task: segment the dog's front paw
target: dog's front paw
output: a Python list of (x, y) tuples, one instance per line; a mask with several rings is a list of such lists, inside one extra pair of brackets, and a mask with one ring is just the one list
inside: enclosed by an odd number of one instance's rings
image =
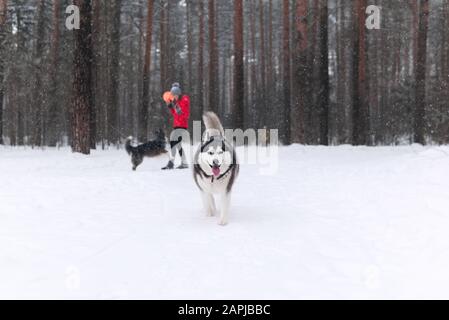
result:
[(225, 219), (220, 219), (219, 223), (217, 223), (221, 226), (226, 226), (228, 223), (229, 222)]

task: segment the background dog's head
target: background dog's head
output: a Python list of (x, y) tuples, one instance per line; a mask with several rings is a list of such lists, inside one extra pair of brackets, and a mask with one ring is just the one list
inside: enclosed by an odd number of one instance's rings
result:
[(166, 140), (166, 136), (164, 130), (162, 129), (158, 129), (155, 133), (156, 141), (164, 141)]

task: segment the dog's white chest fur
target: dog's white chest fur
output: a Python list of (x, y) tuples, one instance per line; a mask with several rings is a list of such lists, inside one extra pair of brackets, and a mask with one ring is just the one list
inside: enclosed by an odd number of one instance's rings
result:
[(229, 184), (231, 175), (230, 173), (229, 173), (219, 179), (216, 177), (199, 177), (198, 179), (198, 183), (201, 189), (205, 192), (215, 194), (221, 194), (227, 192), (227, 188)]

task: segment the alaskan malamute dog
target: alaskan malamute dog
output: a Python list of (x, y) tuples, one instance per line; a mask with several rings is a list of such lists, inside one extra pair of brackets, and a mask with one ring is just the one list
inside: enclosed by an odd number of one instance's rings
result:
[(216, 114), (212, 112), (206, 112), (203, 117), (206, 129), (203, 141), (194, 158), (194, 179), (201, 192), (202, 198), (207, 216), (214, 216), (217, 212), (214, 199), (214, 195), (220, 195), (220, 216), (219, 225), (226, 225), (228, 221), (228, 212), (230, 203), (232, 187), (238, 175), (239, 170), (239, 166), (234, 148), (225, 138), (222, 125)]

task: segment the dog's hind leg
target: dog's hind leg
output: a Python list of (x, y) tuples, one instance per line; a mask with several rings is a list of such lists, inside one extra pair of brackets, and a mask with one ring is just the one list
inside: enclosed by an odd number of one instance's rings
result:
[(216, 211), (215, 202), (212, 194), (203, 192), (202, 195), (203, 202), (206, 213), (208, 217), (210, 217), (214, 216)]
[(220, 199), (221, 203), (219, 225), (223, 226), (227, 224), (228, 222), (228, 213), (230, 204), (230, 200), (231, 196), (230, 193), (223, 193)]

